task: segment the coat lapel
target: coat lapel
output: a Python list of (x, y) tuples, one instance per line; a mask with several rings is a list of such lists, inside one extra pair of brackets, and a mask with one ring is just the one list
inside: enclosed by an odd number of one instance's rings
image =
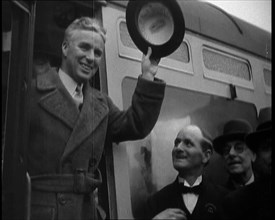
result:
[(64, 86), (58, 76), (56, 71), (53, 68), (50, 72), (37, 76), (37, 89), (43, 92), (44, 90), (45, 94), (40, 98), (39, 103), (41, 106), (43, 108), (53, 115), (58, 119), (62, 121), (71, 128), (73, 128), (76, 120), (78, 116), (78, 110), (72, 99)]
[(95, 94), (93, 89), (88, 85), (87, 85), (85, 86), (84, 87), (84, 101), (83, 106), (75, 125), (72, 133), (67, 143), (67, 145), (62, 156), (61, 161), (61, 162), (72, 152), (93, 132), (100, 123), (104, 117), (108, 114), (108, 108), (106, 104), (104, 102), (100, 94)]
[(209, 189), (209, 184), (208, 184), (205, 176), (203, 176), (202, 186), (202, 190), (200, 195), (199, 196), (197, 203), (193, 212), (192, 215), (194, 218), (195, 219), (200, 219), (203, 214), (205, 219), (209, 219), (206, 215), (207, 212), (210, 216), (210, 220), (213, 216), (215, 216), (216, 210), (216, 205), (210, 202), (212, 197), (212, 193), (215, 193), (215, 191), (212, 191), (210, 187)]

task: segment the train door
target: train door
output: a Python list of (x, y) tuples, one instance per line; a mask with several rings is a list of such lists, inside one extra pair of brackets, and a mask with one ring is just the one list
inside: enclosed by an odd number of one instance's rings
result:
[(30, 70), (32, 62), (32, 48), (33, 28), (35, 9), (33, 2), (25, 1), (2, 1), (2, 167), (2, 205), (3, 211), (2, 215), (3, 219), (29, 219), (29, 205), (30, 182), (26, 171), (24, 162), (25, 158), (25, 151), (27, 144), (28, 128), (28, 90), (30, 83)]

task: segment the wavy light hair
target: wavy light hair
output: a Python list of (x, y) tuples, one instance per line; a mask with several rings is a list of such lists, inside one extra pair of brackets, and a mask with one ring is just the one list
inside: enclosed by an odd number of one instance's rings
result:
[(66, 28), (64, 38), (63, 42), (64, 41), (69, 41), (72, 36), (74, 31), (77, 30), (88, 30), (93, 31), (99, 34), (102, 38), (104, 43), (106, 42), (106, 30), (98, 19), (94, 18), (86, 17), (81, 17), (76, 19)]

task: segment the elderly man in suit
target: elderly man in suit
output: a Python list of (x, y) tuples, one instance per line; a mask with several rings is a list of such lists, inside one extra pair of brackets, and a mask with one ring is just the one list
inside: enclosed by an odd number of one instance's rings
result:
[(152, 219), (182, 219), (195, 220), (220, 219), (222, 211), (221, 208), (221, 202), (227, 190), (221, 186), (215, 185), (203, 175), (204, 168), (209, 162), (213, 151), (212, 142), (204, 132), (197, 125), (188, 125), (179, 131), (174, 142), (174, 146), (172, 153), (173, 166), (178, 171), (178, 175), (175, 181), (162, 189), (150, 197), (146, 205), (146, 217)]
[(230, 190), (234, 190), (245, 185), (251, 184), (255, 179), (252, 164), (255, 161), (256, 157), (255, 153), (249, 148), (245, 142), (245, 136), (253, 130), (251, 124), (247, 121), (243, 119), (234, 119), (225, 123), (223, 131), (223, 134), (215, 138), (213, 142), (214, 149), (222, 156), (225, 162), (225, 165), (229, 175), (229, 178), (226, 184), (226, 188)]
[(31, 97), (31, 112), (29, 146), (27, 154), (27, 169), (31, 177), (32, 193), (31, 219), (77, 220), (98, 219), (97, 206), (94, 195), (94, 191), (102, 182), (101, 174), (98, 168), (106, 142), (118, 142), (143, 138), (149, 133), (156, 123), (164, 96), (165, 84), (162, 80), (155, 78), (159, 60), (150, 60), (152, 51), (150, 47), (146, 56), (144, 55), (141, 63), (142, 73), (138, 78), (136, 89), (133, 95), (131, 107), (125, 111), (119, 110), (107, 95), (91, 87), (89, 81), (97, 72), (103, 55), (106, 36), (106, 32), (98, 20), (87, 17), (81, 17), (70, 24), (66, 30), (62, 46), (62, 64), (58, 70), (53, 69), (39, 76), (32, 82)]
[(272, 218), (272, 190), (271, 192), (272, 184), (271, 176), (272, 156), (272, 132), (271, 107), (268, 107), (261, 109), (259, 113), (258, 124), (256, 131), (251, 133), (246, 136), (245, 140), (249, 148), (250, 148), (256, 153), (258, 162), (258, 169), (260, 172), (259, 178), (251, 184), (230, 193), (226, 196), (224, 201), (225, 219), (232, 219), (241, 220), (245, 219), (268, 220)]

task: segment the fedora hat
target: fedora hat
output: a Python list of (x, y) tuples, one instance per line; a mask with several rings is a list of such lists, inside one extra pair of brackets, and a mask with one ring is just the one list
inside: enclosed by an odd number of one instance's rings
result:
[(147, 53), (148, 47), (152, 47), (152, 52), (151, 57), (155, 58), (159, 58), (167, 56), (175, 51), (180, 45), (182, 43), (185, 31), (185, 24), (183, 15), (181, 9), (176, 0), (129, 0), (126, 10), (126, 22), (129, 33), (133, 41), (139, 49), (145, 54)]
[(222, 135), (215, 138), (213, 142), (213, 144), (214, 148), (217, 153), (222, 154), (222, 149), (224, 146), (225, 142), (233, 140), (240, 140), (245, 141), (245, 136), (249, 133), (253, 131), (251, 124), (247, 121), (243, 119), (234, 119), (225, 123), (223, 130), (223, 134)]
[(251, 133), (246, 136), (245, 140), (248, 146), (249, 147), (254, 151), (256, 150), (259, 141), (265, 139), (263, 138), (271, 137), (272, 129), (272, 111), (271, 107), (267, 107), (260, 110), (258, 118), (258, 125), (256, 129), (256, 131)]

